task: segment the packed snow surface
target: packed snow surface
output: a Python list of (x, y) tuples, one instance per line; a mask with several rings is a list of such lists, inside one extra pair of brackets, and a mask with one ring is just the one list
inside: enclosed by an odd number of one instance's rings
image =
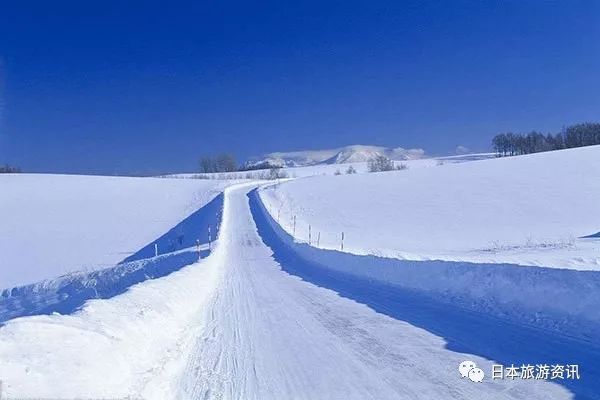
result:
[(2, 174), (0, 180), (0, 289), (31, 283), (76, 271), (94, 270), (113, 266), (167, 231), (183, 219), (211, 200), (230, 182), (171, 179), (29, 174)]
[(411, 168), (407, 170), (365, 174), (314, 177), (286, 182), (262, 191), (261, 195), (268, 208), (288, 233), (294, 233), (294, 218), (296, 222), (295, 237), (302, 241), (309, 241), (309, 224), (312, 231), (312, 245), (339, 250), (344, 232), (344, 250), (358, 254), (370, 254), (417, 260), (435, 259), (480, 262), (500, 262), (588, 270), (600, 270), (600, 242), (594, 237), (582, 238), (600, 231), (600, 145), (531, 155), (459, 163), (447, 162), (428, 168)]

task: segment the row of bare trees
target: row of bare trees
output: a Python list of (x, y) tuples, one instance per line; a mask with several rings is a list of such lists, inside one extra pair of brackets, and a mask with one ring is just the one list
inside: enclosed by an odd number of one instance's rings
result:
[(571, 148), (587, 146), (600, 144), (600, 123), (583, 123), (566, 127), (561, 133), (544, 135), (544, 134), (534, 131), (527, 134), (502, 133), (495, 136), (492, 140), (492, 145), (496, 153), (500, 156), (507, 156), (518, 155)]
[(215, 156), (205, 156), (200, 159), (200, 168), (201, 172), (206, 173), (233, 172), (239, 170), (237, 163), (233, 155), (227, 153), (223, 153)]
[(6, 165), (0, 165), (0, 173), (18, 173), (22, 172), (20, 168), (19, 167), (15, 167), (8, 164), (4, 164)]

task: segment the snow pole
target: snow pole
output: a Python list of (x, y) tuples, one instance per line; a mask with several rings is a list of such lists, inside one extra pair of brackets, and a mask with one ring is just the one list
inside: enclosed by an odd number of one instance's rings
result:
[(317, 243), (317, 247), (319, 247), (320, 243), (320, 232), (318, 232)]
[(309, 246), (311, 243), (311, 226), (309, 223)]
[(293, 221), (293, 235), (291, 236), (295, 237), (296, 225), (296, 217), (294, 214)]
[(154, 245), (155, 255), (155, 257), (158, 256), (158, 246), (156, 242)]
[(341, 237), (341, 251), (343, 251), (344, 247), (344, 232), (342, 232)]
[(280, 220), (280, 213), (281, 209), (278, 209), (277, 221), (279, 224)]
[(211, 229), (209, 224), (208, 229), (208, 236), (209, 252), (211, 249), (211, 240), (212, 242), (211, 233)]
[(196, 250), (198, 254), (198, 258), (200, 258), (200, 240), (198, 239), (196, 239)]

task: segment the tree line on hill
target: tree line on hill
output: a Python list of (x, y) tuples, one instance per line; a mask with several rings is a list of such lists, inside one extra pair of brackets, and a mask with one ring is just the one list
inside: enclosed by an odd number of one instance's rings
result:
[(525, 134), (504, 133), (496, 135), (492, 140), (492, 145), (498, 156), (508, 156), (528, 154), (540, 152), (595, 145), (600, 145), (600, 123), (582, 123), (566, 127), (562, 132), (555, 134), (549, 134), (545, 135), (535, 131)]
[(4, 164), (6, 165), (0, 165), (0, 173), (20, 173), (21, 171), (22, 170), (18, 167), (15, 167), (8, 164)]
[[(268, 164), (262, 164), (259, 166), (253, 166), (247, 167), (238, 165), (234, 156), (228, 153), (223, 153), (212, 156), (205, 156), (200, 159), (200, 171), (205, 174), (216, 173), (225, 173), (243, 171), (251, 171), (259, 169), (268, 169), (269, 172), (257, 174), (247, 174), (245, 178), (253, 177), (249, 179), (278, 179), (287, 178), (287, 173), (283, 171), (280, 166), (272, 166)], [(237, 179), (241, 179), (238, 175), (234, 175)]]
[(200, 159), (200, 168), (201, 172), (206, 173), (233, 172), (239, 170), (237, 163), (234, 156), (230, 154), (226, 153), (222, 153), (214, 156), (205, 156)]

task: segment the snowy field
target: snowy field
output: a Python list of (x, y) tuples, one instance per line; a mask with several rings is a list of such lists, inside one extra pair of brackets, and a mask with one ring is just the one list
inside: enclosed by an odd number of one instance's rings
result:
[(76, 271), (90, 271), (113, 266), (160, 236), (196, 210), (214, 198), (230, 181), (111, 177), (27, 174), (3, 175), (0, 180), (0, 289), (31, 283)]
[(295, 238), (308, 242), (310, 224), (312, 232), (312, 244), (323, 248), (340, 249), (342, 231), (345, 235), (344, 251), (360, 254), (371, 254), (404, 259), (421, 260), (433, 259), (480, 262), (505, 262), (529, 265), (587, 270), (600, 270), (600, 239), (582, 238), (600, 232), (600, 146), (528, 155), (526, 156), (457, 163), (453, 162), (435, 163), (433, 168), (430, 160), (408, 160), (409, 170), (366, 174), (316, 177), (291, 181), (263, 190), (260, 195), (268, 208), (288, 233), (294, 233), (294, 217), (296, 221)]

